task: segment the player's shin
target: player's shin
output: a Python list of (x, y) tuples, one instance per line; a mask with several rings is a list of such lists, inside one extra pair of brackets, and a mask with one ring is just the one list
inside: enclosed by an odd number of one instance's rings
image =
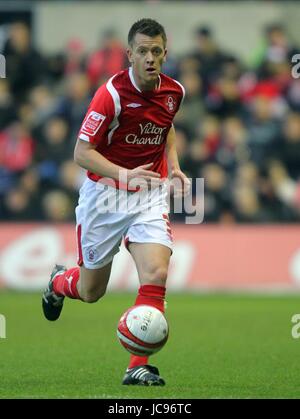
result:
[[(139, 289), (138, 294), (134, 306), (143, 305), (148, 305), (156, 308), (164, 314), (165, 304), (165, 299), (166, 289), (164, 286), (152, 285), (142, 285)], [(133, 368), (140, 365), (144, 365), (148, 364), (148, 357), (133, 355), (131, 355), (129, 364), (128, 369)]]

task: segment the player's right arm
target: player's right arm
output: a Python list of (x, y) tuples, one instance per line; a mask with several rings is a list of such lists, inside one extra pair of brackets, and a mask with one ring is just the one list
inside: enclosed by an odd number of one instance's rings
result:
[(83, 168), (102, 177), (111, 178), (115, 180), (124, 179), (124, 174), (128, 182), (133, 179), (140, 178), (147, 180), (160, 178), (159, 174), (150, 170), (153, 163), (143, 165), (133, 169), (127, 169), (115, 164), (107, 159), (97, 150), (97, 146), (103, 141), (107, 141), (107, 135), (112, 123), (117, 116), (114, 102), (112, 96), (104, 84), (96, 93), (90, 105), (81, 127), (74, 151), (74, 159), (77, 164)]
[(127, 172), (126, 176), (128, 181), (137, 178), (141, 178), (147, 180), (158, 178), (160, 178), (160, 174), (149, 170), (153, 164), (153, 163), (146, 164), (130, 170), (122, 167), (113, 163), (107, 159), (100, 153), (96, 150), (94, 145), (88, 142), (78, 139), (75, 148), (74, 155), (74, 159), (77, 164), (83, 168), (88, 170), (97, 175), (108, 178), (111, 178), (115, 180), (119, 180), (124, 178), (124, 171)]
[(118, 180), (121, 167), (111, 162), (96, 150), (96, 146), (88, 142), (82, 140), (78, 138), (77, 141), (74, 152), (74, 159), (77, 164), (83, 168), (97, 175), (114, 179)]

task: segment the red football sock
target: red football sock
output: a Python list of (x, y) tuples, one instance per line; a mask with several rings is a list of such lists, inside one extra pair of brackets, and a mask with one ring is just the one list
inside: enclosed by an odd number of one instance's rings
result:
[[(139, 289), (138, 295), (135, 302), (134, 306), (143, 305), (148, 305), (156, 308), (164, 313), (164, 304), (166, 289), (164, 286), (150, 285), (142, 285)], [(142, 357), (144, 356), (131, 355), (129, 364), (128, 369), (141, 365), (146, 365), (148, 362), (148, 356)]]
[(72, 299), (81, 299), (77, 289), (77, 283), (79, 279), (80, 273), (80, 269), (77, 267), (70, 269), (63, 273), (56, 276), (53, 282), (53, 290), (57, 295), (66, 296)]

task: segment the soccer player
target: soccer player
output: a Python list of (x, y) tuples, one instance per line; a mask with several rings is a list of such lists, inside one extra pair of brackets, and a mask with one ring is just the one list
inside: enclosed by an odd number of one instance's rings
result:
[[(138, 294), (134, 305), (146, 304), (155, 307), (163, 313), (169, 262), (172, 251), (172, 236), (168, 215), (166, 179), (170, 176), (179, 179), (182, 185), (181, 193), (189, 188), (189, 181), (180, 169), (175, 142), (175, 131), (172, 121), (184, 97), (184, 88), (179, 83), (160, 72), (167, 55), (165, 30), (159, 23), (151, 19), (140, 19), (129, 30), (127, 55), (131, 66), (115, 75), (99, 88), (91, 102), (80, 130), (73, 157), (79, 165), (87, 170), (87, 178), (80, 190), (79, 202), (76, 211), (79, 266), (67, 270), (64, 266), (56, 265), (52, 272), (49, 284), (43, 295), (42, 303), (45, 317), (52, 321), (59, 318), (65, 297), (92, 303), (100, 299), (105, 293), (109, 279), (114, 256), (119, 250), (122, 238), (136, 265), (140, 283)], [(165, 385), (164, 381), (156, 367), (148, 365), (148, 357), (132, 355), (122, 383), (126, 385)], [(105, 212), (104, 207), (113, 197), (116, 203), (114, 210)], [(151, 208), (145, 207), (145, 201), (151, 202)], [(127, 210), (123, 209), (125, 200)]]

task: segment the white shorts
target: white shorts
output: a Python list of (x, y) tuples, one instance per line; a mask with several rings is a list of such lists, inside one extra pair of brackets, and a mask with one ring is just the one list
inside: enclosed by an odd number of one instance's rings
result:
[(168, 216), (167, 187), (163, 185), (151, 191), (130, 192), (105, 185), (100, 182), (95, 182), (87, 178), (79, 191), (79, 201), (76, 210), (78, 253), (78, 264), (89, 269), (95, 269), (103, 267), (112, 261), (115, 254), (119, 252), (122, 238), (124, 238), (126, 247), (130, 242), (143, 243), (159, 243), (173, 249), (173, 240)]

